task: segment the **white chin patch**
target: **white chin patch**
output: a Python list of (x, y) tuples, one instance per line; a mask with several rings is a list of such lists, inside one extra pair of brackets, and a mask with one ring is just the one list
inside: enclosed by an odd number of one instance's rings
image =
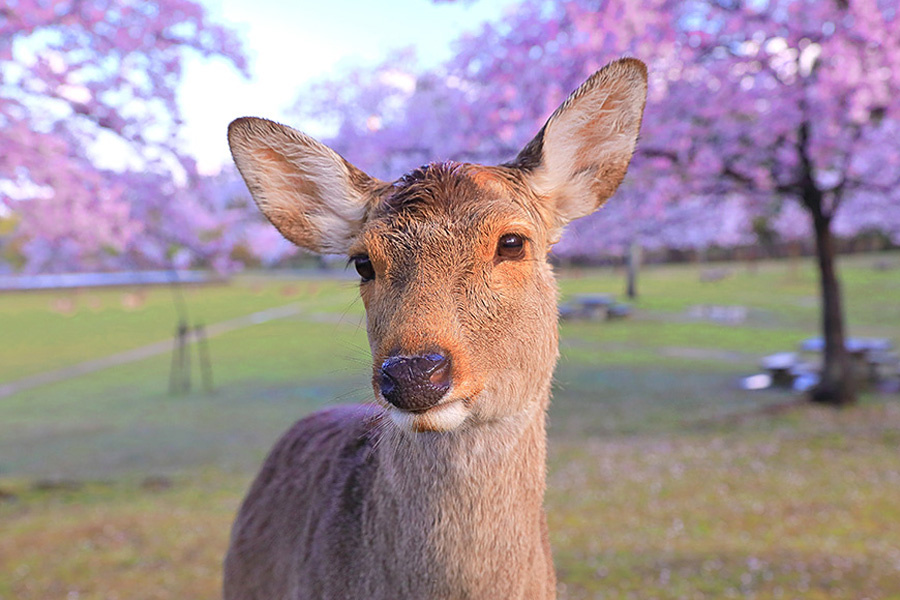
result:
[(422, 432), (426, 431), (439, 432), (451, 431), (461, 425), (469, 414), (462, 401), (454, 401), (436, 407), (422, 413), (412, 413), (389, 406), (388, 413), (393, 423), (402, 430), (413, 432)]

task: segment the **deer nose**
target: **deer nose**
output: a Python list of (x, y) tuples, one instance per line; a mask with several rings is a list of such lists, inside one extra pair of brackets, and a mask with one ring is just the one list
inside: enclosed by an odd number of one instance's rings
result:
[(379, 370), (379, 385), (382, 396), (393, 405), (400, 409), (412, 412), (422, 412), (437, 405), (451, 386), (451, 367), (449, 358), (436, 353), (416, 356), (392, 356), (385, 360)]

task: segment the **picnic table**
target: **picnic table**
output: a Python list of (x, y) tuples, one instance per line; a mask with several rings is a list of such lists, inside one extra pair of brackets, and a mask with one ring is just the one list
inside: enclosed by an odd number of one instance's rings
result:
[[(866, 338), (850, 337), (845, 340), (845, 346), (852, 359), (859, 378), (872, 383), (877, 383), (894, 375), (900, 375), (900, 357), (893, 351), (894, 347), (891, 341), (885, 338)], [(820, 337), (815, 337), (804, 340), (801, 344), (801, 351), (820, 353), (824, 350), (824, 340)]]
[(612, 294), (598, 293), (575, 294), (571, 300), (560, 305), (559, 310), (560, 317), (565, 320), (572, 319), (581, 319), (590, 320), (623, 318), (631, 314), (631, 309), (629, 305), (617, 302)]
[(771, 379), (771, 384), (778, 387), (792, 387), (794, 381), (797, 376), (796, 368), (800, 363), (798, 354), (794, 352), (781, 352), (763, 357), (760, 362), (760, 366), (768, 373)]
[(762, 358), (760, 362), (761, 368), (766, 371), (767, 385), (759, 385), (750, 389), (763, 389), (771, 386), (794, 389), (796, 391), (805, 391), (816, 385), (819, 380), (818, 366), (801, 358), (797, 352), (779, 352)]
[[(779, 352), (763, 357), (759, 363), (765, 374), (745, 378), (743, 385), (746, 389), (763, 389), (773, 386), (793, 389), (797, 391), (805, 391), (816, 385), (820, 379), (821, 361), (817, 358), (811, 360), (800, 353), (810, 353), (821, 354), (824, 350), (824, 340), (820, 337), (811, 337), (800, 343), (800, 352)], [(853, 360), (855, 372), (860, 383), (897, 385), (900, 378), (900, 360), (890, 340), (882, 338), (854, 338), (846, 338), (845, 345)]]

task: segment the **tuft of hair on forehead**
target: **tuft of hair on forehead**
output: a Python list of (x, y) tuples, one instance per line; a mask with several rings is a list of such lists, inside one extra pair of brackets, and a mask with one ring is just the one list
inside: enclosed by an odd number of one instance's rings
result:
[(459, 173), (464, 165), (455, 161), (447, 160), (440, 162), (434, 162), (422, 165), (403, 175), (390, 185), (392, 188), (401, 189), (412, 184), (430, 179), (440, 178), (447, 175), (453, 175)]
[(489, 166), (472, 163), (459, 163), (452, 160), (423, 165), (405, 174), (388, 186), (373, 207), (369, 217), (375, 218), (405, 215), (414, 219), (440, 213), (456, 218), (465, 216), (480, 221), (506, 203), (516, 206), (540, 227), (550, 227), (554, 221), (549, 208), (538, 201), (520, 169), (503, 166)]
[(478, 185), (468, 176), (469, 164), (450, 161), (445, 161), (423, 165), (403, 175), (391, 185), (386, 195), (376, 208), (376, 212), (393, 213), (419, 209), (439, 203), (449, 205), (463, 193), (476, 191)]

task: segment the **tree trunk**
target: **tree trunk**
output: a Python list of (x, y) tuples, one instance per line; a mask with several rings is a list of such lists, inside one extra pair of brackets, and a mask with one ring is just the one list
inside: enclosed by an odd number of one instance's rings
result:
[(816, 252), (820, 276), (822, 308), (823, 360), (820, 381), (810, 392), (811, 401), (836, 406), (843, 406), (856, 403), (855, 377), (849, 354), (846, 349), (840, 288), (835, 266), (835, 251), (831, 225), (836, 204), (826, 213), (823, 193), (816, 183), (813, 174), (814, 167), (809, 155), (810, 124), (805, 120), (798, 129), (799, 155), (801, 167), (801, 201), (812, 217), (815, 232)]
[(634, 300), (637, 296), (637, 276), (641, 260), (641, 248), (640, 244), (636, 242), (632, 242), (629, 247), (627, 258), (627, 281), (626, 292), (629, 299)]
[(812, 401), (835, 406), (843, 406), (857, 402), (853, 367), (849, 355), (846, 349), (840, 286), (836, 272), (834, 242), (831, 229), (831, 217), (823, 215), (821, 210), (815, 210), (811, 208), (815, 232), (817, 257), (820, 276), (822, 308), (822, 329), (824, 344), (821, 379), (818, 385), (811, 390)]

